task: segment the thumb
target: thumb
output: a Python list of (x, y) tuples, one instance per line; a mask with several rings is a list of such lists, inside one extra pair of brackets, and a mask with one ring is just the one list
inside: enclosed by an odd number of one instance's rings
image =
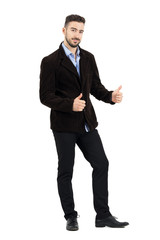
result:
[(82, 93), (80, 93), (80, 95), (76, 98), (81, 99), (82, 97)]
[(118, 92), (122, 89), (122, 85), (120, 85), (117, 90)]

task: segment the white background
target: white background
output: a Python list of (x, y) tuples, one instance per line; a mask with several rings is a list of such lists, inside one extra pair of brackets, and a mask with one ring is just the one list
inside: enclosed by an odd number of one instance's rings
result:
[[(159, 113), (160, 71), (160, 12), (159, 1), (153, 0), (140, 0), (80, 1), (22, 0), (9, 1), (1, 1), (0, 12), (1, 33), (0, 54), (0, 111), (1, 115), (0, 134), (1, 143), (0, 170), (0, 239), (47, 240), (58, 238), (73, 239), (81, 239), (87, 237), (94, 239), (121, 239), (125, 240), (140, 239), (159, 239), (159, 204), (160, 200), (159, 193), (159, 165), (160, 155), (159, 151), (160, 121)], [(62, 29), (65, 17), (70, 14), (79, 14), (86, 18), (85, 31), (81, 46), (95, 55), (102, 83), (110, 90), (115, 90), (121, 83), (124, 97), (123, 103), (112, 106), (97, 100), (91, 96), (92, 102), (95, 108), (99, 124), (97, 128), (102, 139), (106, 154), (110, 162), (109, 177), (109, 200), (111, 212), (121, 220), (129, 221), (130, 225), (124, 229), (94, 228), (95, 214), (93, 207), (91, 180), (92, 169), (76, 146), (76, 154), (73, 183), (76, 208), (80, 216), (79, 220), (80, 230), (76, 232), (69, 232), (65, 230), (66, 223), (64, 219), (57, 191), (57, 154), (49, 120), (50, 109), (42, 105), (39, 100), (39, 83), (40, 63), (43, 57), (55, 51), (63, 40)]]

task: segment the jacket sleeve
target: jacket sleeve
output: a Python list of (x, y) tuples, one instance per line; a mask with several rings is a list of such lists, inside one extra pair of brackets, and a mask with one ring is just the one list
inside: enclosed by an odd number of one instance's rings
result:
[(57, 111), (66, 112), (72, 112), (73, 110), (73, 103), (74, 99), (72, 98), (63, 98), (56, 95), (56, 90), (55, 85), (56, 87), (55, 80), (55, 73), (54, 66), (50, 66), (50, 62), (47, 61), (46, 57), (42, 59), (40, 73), (40, 87), (39, 91), (40, 99), (41, 103), (47, 106), (48, 107), (53, 109)]
[(104, 86), (104, 84), (103, 86), (99, 77), (99, 73), (98, 70), (94, 56), (91, 57), (93, 57), (92, 62), (93, 66), (92, 64), (93, 73), (92, 80), (91, 91), (90, 91), (91, 93), (96, 99), (101, 100), (104, 102), (112, 104), (116, 104), (113, 102), (112, 101), (112, 92), (114, 91), (108, 91)]

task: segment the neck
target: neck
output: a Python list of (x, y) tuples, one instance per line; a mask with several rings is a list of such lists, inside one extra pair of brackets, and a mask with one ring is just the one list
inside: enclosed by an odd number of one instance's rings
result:
[(64, 45), (75, 55), (76, 55), (77, 49), (77, 47), (74, 48), (69, 45), (65, 39), (64, 41)]

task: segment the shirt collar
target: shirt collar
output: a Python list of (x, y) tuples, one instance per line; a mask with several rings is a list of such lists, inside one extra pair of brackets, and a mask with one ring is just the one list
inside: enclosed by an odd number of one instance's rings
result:
[[(71, 54), (73, 55), (73, 54), (65, 45), (63, 41), (62, 46), (63, 48), (67, 57)], [(81, 48), (77, 47), (77, 56), (81, 55), (80, 54), (80, 49)]]

